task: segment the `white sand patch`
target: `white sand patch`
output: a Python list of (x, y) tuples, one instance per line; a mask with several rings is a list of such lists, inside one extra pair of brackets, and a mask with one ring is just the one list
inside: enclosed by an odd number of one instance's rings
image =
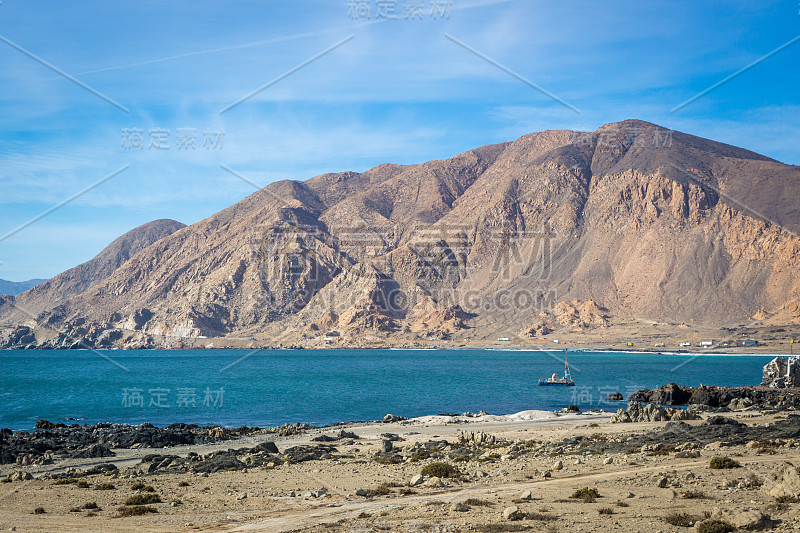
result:
[(444, 415), (431, 415), (412, 418), (399, 423), (403, 426), (431, 427), (438, 426), (497, 423), (517, 423), (535, 421), (545, 422), (550, 421), (572, 421), (590, 418), (609, 418), (612, 414), (596, 412), (579, 414), (573, 413), (556, 413), (552, 411), (540, 410), (526, 410), (517, 413), (502, 415), (493, 415), (489, 414), (448, 416)]

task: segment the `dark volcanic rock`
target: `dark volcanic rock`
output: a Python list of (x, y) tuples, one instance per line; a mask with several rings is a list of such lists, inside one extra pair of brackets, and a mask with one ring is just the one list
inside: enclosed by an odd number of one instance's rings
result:
[(288, 459), (293, 463), (303, 462), (313, 460), (326, 459), (330, 459), (333, 453), (337, 451), (335, 447), (328, 445), (321, 445), (313, 446), (301, 445), (289, 448), (285, 450), (283, 456)]
[(781, 409), (800, 406), (800, 389), (777, 389), (760, 386), (734, 387), (722, 387), (701, 385), (700, 387), (681, 387), (672, 383), (654, 390), (644, 389), (636, 391), (628, 399), (632, 401), (669, 405), (678, 405), (693, 404), (707, 406), (713, 408), (728, 408), (733, 400), (748, 400), (755, 406), (759, 408)]
[(70, 458), (85, 458), (108, 457), (114, 456), (116, 455), (108, 446), (100, 444), (96, 444), (77, 450), (69, 455)]
[(36, 423), (37, 430), (31, 432), (3, 433), (3, 444), (0, 448), (0, 464), (17, 463), (18, 457), (31, 455), (33, 463), (41, 463), (41, 457), (47, 453), (75, 458), (106, 457), (114, 455), (110, 448), (131, 448), (135, 446), (157, 448), (188, 444), (198, 444), (211, 443), (260, 431), (246, 428), (247, 432), (242, 432), (216, 427), (202, 427), (193, 425), (175, 424), (165, 428), (158, 428), (150, 424), (132, 425), (105, 423), (93, 425), (70, 425), (41, 420)]

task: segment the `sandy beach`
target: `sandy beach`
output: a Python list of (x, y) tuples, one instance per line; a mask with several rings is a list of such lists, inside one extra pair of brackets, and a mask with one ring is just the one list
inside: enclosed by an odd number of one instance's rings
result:
[[(765, 440), (751, 437), (794, 421), (784, 413), (771, 414), (752, 409), (724, 414), (738, 425), (724, 428), (731, 438), (708, 442), (719, 419), (682, 422), (610, 423), (611, 413), (565, 414), (530, 411), (510, 415), (430, 416), (388, 423), (356, 424), (314, 429), (289, 437), (253, 435), (219, 443), (156, 449), (118, 449), (115, 457), (71, 460), (51, 465), (23, 467), (3, 465), (0, 473), (27, 472), (35, 478), (0, 484), (0, 526), (5, 530), (28, 531), (407, 531), (688, 531), (688, 523), (718, 518), (740, 526), (770, 528), (776, 531), (798, 531), (797, 501), (779, 490), (800, 490), (798, 471), (786, 463), (800, 464), (800, 442), (792, 438)], [(146, 472), (142, 467), (149, 454), (210, 457), (225, 450), (249, 448), (273, 440), (280, 452), (295, 447), (326, 448), (330, 457), (296, 462), (278, 460), (259, 466), (208, 473)], [(158, 502), (141, 505), (142, 516), (122, 516), (131, 497)], [(422, 476), (423, 470), (436, 462), (451, 465), (446, 477)], [(710, 469), (712, 457), (730, 457), (741, 466), (728, 469)], [(113, 472), (83, 475), (86, 470), (109, 462), (119, 469)], [(320, 444), (321, 435), (336, 440)], [(662, 434), (667, 423), (673, 433)], [(667, 521), (686, 523), (682, 528)]]

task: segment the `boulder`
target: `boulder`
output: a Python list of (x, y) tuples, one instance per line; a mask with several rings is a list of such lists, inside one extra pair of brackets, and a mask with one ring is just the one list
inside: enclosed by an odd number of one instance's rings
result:
[(800, 473), (796, 467), (789, 463), (785, 463), (780, 469), (775, 483), (768, 487), (768, 492), (771, 497), (776, 498), (785, 497), (796, 498), (800, 497)]
[(469, 507), (463, 503), (459, 502), (456, 502), (451, 505), (450, 510), (453, 511), (461, 512), (465, 512), (469, 510)]
[(19, 471), (14, 471), (9, 476), (10, 481), (21, 481), (32, 480), (33, 476), (29, 472)]
[(676, 384), (672, 382), (653, 391), (650, 400), (650, 402), (663, 405), (682, 405), (687, 403), (691, 397), (691, 393), (684, 390)]
[(563, 463), (561, 460), (557, 460), (553, 465), (552, 469), (557, 471), (563, 469)]
[(773, 388), (800, 387), (800, 356), (791, 356), (788, 358), (778, 356), (763, 367), (762, 377), (762, 381), (761, 385)]
[(422, 484), (424, 480), (424, 478), (422, 475), (418, 474), (411, 478), (410, 483), (409, 481), (409, 486), (416, 486)]
[(425, 483), (427, 486), (432, 487), (440, 487), (442, 484), (441, 478), (434, 476), (428, 479)]
[(253, 450), (256, 451), (262, 451), (267, 453), (276, 454), (280, 453), (277, 446), (273, 441), (266, 441), (256, 446)]
[(608, 395), (606, 398), (607, 401), (622, 401), (624, 398), (622, 394), (618, 392)]
[(628, 405), (627, 409), (619, 409), (615, 415), (610, 419), (612, 423), (650, 422), (669, 421), (692, 420), (701, 418), (694, 410), (674, 408), (667, 408), (651, 403), (644, 405), (637, 401), (631, 401)]
[(531, 500), (532, 498), (532, 492), (529, 490), (525, 490), (520, 494), (519, 499), (522, 500)]
[(477, 447), (493, 445), (497, 443), (497, 438), (493, 435), (480, 431), (470, 431), (458, 430), (457, 435), (458, 441), (462, 444), (472, 447)]
[(730, 524), (739, 530), (753, 531), (769, 529), (772, 527), (772, 521), (769, 516), (764, 514), (757, 510), (731, 511), (727, 511), (716, 508), (712, 511), (711, 519), (721, 520)]
[(508, 506), (503, 511), (503, 515), (505, 519), (510, 520), (519, 520), (523, 518), (523, 514), (517, 506)]
[(732, 410), (743, 410), (748, 408), (753, 405), (753, 401), (748, 398), (733, 398), (728, 405), (728, 408)]

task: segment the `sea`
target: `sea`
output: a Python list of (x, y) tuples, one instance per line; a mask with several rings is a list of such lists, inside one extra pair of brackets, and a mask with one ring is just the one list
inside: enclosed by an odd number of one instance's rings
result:
[(558, 410), (572, 404), (582, 409), (614, 411), (625, 403), (606, 401), (606, 396), (620, 391), (626, 398), (632, 392), (673, 382), (684, 386), (715, 385), (738, 386), (759, 384), (762, 368), (774, 355), (711, 355), (568, 351), (568, 359), (576, 387), (539, 387), (536, 381), (564, 371), (564, 351), (501, 349), (419, 349), (219, 350), (101, 350), (53, 351), (0, 350), (0, 426), (16, 431), (32, 429), (38, 419), (75, 424), (110, 422), (163, 426), (178, 422), (229, 427), (252, 426), (266, 427), (298, 422), (316, 425), (331, 425), (339, 422), (380, 420), (387, 414), (409, 417), (484, 411), (493, 414), (509, 414), (527, 410)]

